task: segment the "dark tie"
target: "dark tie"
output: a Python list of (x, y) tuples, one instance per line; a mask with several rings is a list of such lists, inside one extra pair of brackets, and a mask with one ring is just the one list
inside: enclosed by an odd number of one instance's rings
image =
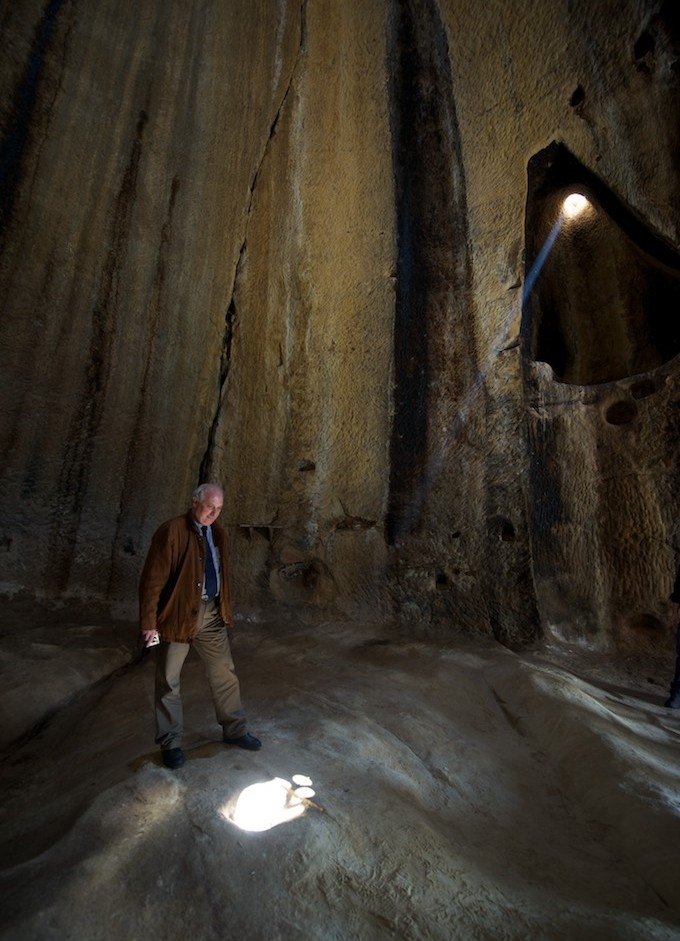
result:
[(217, 576), (214, 563), (212, 551), (208, 539), (208, 527), (203, 525), (202, 529), (203, 535), (206, 541), (205, 554), (206, 561), (205, 564), (205, 582), (204, 587), (205, 593), (210, 600), (217, 595)]

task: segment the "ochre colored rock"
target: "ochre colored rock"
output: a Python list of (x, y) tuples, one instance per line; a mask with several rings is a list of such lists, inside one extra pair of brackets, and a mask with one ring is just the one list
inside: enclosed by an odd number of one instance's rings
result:
[[(232, 535), (237, 612), (249, 617), (396, 619), (416, 633), (447, 637), (459, 630), (491, 634), (511, 646), (549, 637), (624, 651), (671, 644), (670, 588), (680, 559), (677, 406), (679, 331), (668, 323), (679, 294), (678, 37), (670, 7), (616, 0), (562, 6), (537, 0), (510, 6), (403, 0), (398, 3), (144, 3), (128, 9), (111, 0), (82, 4), (2, 3), (0, 218), (0, 356), (2, 361), (0, 591), (54, 601), (80, 598), (134, 616), (137, 581), (151, 533), (162, 520), (183, 510), (200, 479), (217, 479), (226, 489), (224, 520)], [(569, 243), (565, 226), (550, 241), (560, 200), (572, 183), (588, 187), (600, 222)]]

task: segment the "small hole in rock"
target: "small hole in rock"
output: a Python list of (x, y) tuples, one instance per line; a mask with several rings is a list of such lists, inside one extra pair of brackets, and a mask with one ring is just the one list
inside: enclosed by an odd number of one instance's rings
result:
[(570, 105), (573, 109), (579, 106), (584, 103), (585, 97), (585, 92), (582, 86), (580, 84), (574, 91), (570, 99)]
[(437, 590), (449, 590), (451, 587), (450, 581), (447, 575), (442, 572), (438, 572), (436, 578), (436, 586)]
[(637, 411), (634, 403), (626, 401), (618, 401), (609, 406), (605, 414), (605, 419), (609, 424), (617, 426), (629, 423), (636, 417)]
[(630, 389), (631, 395), (636, 399), (641, 399), (652, 395), (656, 390), (655, 383), (651, 380), (642, 380), (633, 384)]
[(515, 531), (514, 527), (512, 523), (508, 521), (504, 521), (501, 527), (501, 531), (500, 535), (503, 542), (511, 542), (515, 540)]
[(634, 55), (636, 60), (642, 59), (648, 54), (654, 52), (654, 41), (651, 35), (645, 31), (638, 38), (634, 45)]

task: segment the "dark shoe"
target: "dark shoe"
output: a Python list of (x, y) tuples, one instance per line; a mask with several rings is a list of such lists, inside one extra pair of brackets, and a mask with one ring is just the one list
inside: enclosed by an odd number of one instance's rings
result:
[(680, 693), (674, 693), (665, 703), (665, 707), (672, 709), (680, 709)]
[(183, 766), (185, 762), (184, 754), (181, 748), (173, 748), (162, 751), (162, 761), (165, 766), (170, 769), (175, 770)]
[(255, 751), (261, 749), (261, 741), (250, 733), (248, 732), (240, 736), (229, 738), (225, 736), (223, 740), (226, 745), (234, 745), (249, 750)]

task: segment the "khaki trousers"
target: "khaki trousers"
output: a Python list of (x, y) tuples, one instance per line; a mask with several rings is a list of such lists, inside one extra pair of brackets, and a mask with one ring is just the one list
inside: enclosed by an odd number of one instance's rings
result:
[(223, 727), (223, 737), (236, 737), (244, 734), (246, 730), (245, 714), (241, 704), (239, 680), (236, 675), (226, 627), (221, 618), (215, 601), (202, 602), (198, 618), (198, 629), (192, 644), (184, 643), (161, 643), (157, 649), (155, 684), (156, 743), (164, 750), (181, 746), (183, 727), (183, 711), (180, 688), (180, 675), (185, 660), (192, 645), (202, 659), (212, 694), (217, 722)]

